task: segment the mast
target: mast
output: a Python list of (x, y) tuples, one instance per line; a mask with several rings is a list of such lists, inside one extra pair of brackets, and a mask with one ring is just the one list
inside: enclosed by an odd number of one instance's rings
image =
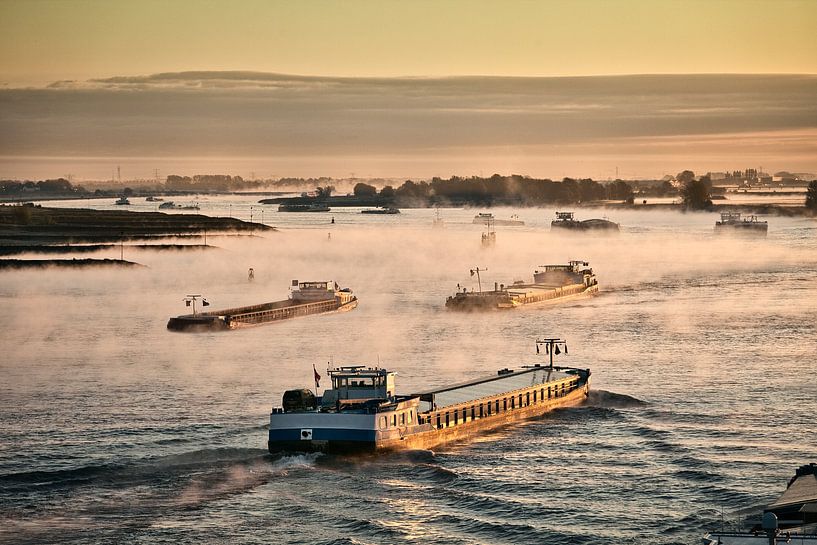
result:
[(538, 339), (535, 341), (537, 354), (539, 354), (541, 345), (545, 345), (545, 352), (549, 357), (549, 368), (553, 369), (553, 354), (559, 355), (562, 351), (566, 354), (568, 354), (568, 349), (566, 341), (558, 338), (546, 338), (544, 339)]

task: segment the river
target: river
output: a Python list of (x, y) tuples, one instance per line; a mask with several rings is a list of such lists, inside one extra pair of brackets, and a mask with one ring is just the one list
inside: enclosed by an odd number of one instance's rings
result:
[[(433, 209), (413, 209), (394, 216), (360, 215), (360, 209), (338, 209), (326, 214), (286, 214), (241, 196), (202, 201), (202, 212), (259, 220), (280, 230), (249, 238), (208, 234), (209, 251), (161, 252), (124, 248), (125, 258), (147, 266), (140, 269), (33, 270), (0, 272), (0, 297), (4, 318), (0, 336), (0, 541), (14, 543), (251, 543), (332, 544), (445, 543), (696, 544), (705, 530), (731, 524), (778, 496), (798, 465), (817, 459), (815, 362), (817, 358), (817, 223), (809, 219), (771, 217), (768, 238), (726, 238), (713, 235), (716, 214), (578, 209), (579, 219), (608, 215), (623, 228), (613, 236), (550, 233), (554, 209), (493, 209), (498, 219), (518, 214), (525, 227), (498, 227), (496, 248), (480, 248), (481, 226), (470, 223), (477, 209), (442, 209), (445, 229), (432, 229)], [(557, 363), (593, 369), (590, 402), (439, 450), (356, 458), (322, 455), (271, 456), (265, 451), (267, 415), (286, 389), (312, 386), (312, 364), (323, 374), (328, 364), (374, 364), (398, 371), (397, 391), (406, 392), (473, 378), (538, 361), (533, 346), (537, 335), (566, 338), (570, 350)], [(168, 317), (186, 312), (183, 296), (202, 293), (215, 309), (285, 298), (291, 280), (333, 280), (354, 290), (361, 304), (352, 312), (306, 318), (224, 333), (182, 334), (165, 330)], [(480, 266), (483, 285), (529, 279), (536, 265), (589, 260), (602, 288), (597, 297), (546, 308), (464, 315), (445, 311), (442, 305), (458, 284), (479, 289), (468, 270)], [(119, 258), (119, 247), (98, 256)]]

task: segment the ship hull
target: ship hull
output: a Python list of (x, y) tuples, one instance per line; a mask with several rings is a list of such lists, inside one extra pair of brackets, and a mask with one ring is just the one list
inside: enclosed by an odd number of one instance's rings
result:
[[(336, 417), (332, 419), (332, 427), (320, 427), (321, 413), (294, 415), (296, 427), (274, 427), (272, 423), (269, 431), (268, 448), (270, 452), (320, 452), (343, 454), (377, 453), (404, 450), (429, 450), (449, 443), (469, 441), (487, 432), (523, 421), (537, 418), (556, 409), (580, 405), (586, 401), (590, 388), (589, 371), (575, 389), (553, 398), (543, 399), (481, 417), (473, 417), (480, 412), (469, 413), (470, 417), (453, 423), (438, 427), (428, 423), (386, 435), (377, 431), (374, 426), (381, 414), (367, 415), (346, 415), (339, 423)], [(531, 400), (523, 396), (541, 388), (546, 389), (548, 385), (538, 385), (525, 393), (511, 392), (490, 400), (475, 400), (473, 405), (492, 404), (500, 399), (517, 398)], [(440, 409), (441, 413), (475, 409), (471, 407), (457, 407), (450, 410)], [(304, 431), (308, 432), (308, 441), (299, 435)]]
[(355, 298), (343, 304), (336, 299), (327, 301), (298, 304), (294, 304), (289, 300), (280, 301), (258, 305), (191, 315), (186, 315), (170, 318), (167, 324), (167, 329), (174, 331), (195, 332), (222, 331), (255, 326), (290, 319), (306, 316), (349, 311), (357, 307), (359, 301)]
[(537, 296), (523, 298), (499, 296), (495, 298), (470, 294), (465, 297), (451, 297), (446, 302), (446, 307), (452, 310), (471, 312), (498, 310), (508, 310), (522, 307), (533, 308), (547, 306), (572, 300), (586, 298), (598, 294), (599, 289), (598, 284), (587, 286), (576, 284), (557, 288), (552, 288)]
[(715, 234), (721, 234), (739, 236), (767, 236), (768, 232), (768, 225), (761, 223), (754, 223), (746, 222), (741, 224), (716, 224), (715, 229)]

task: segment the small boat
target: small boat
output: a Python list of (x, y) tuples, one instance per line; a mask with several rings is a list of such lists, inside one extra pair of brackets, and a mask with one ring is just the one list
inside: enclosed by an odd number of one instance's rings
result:
[(574, 218), (574, 212), (560, 212), (556, 212), (557, 219), (551, 222), (551, 229), (560, 229), (580, 231), (619, 231), (620, 227), (619, 224), (606, 219), (601, 219), (597, 218), (579, 221)]
[(200, 207), (198, 203), (190, 203), (190, 204), (178, 206), (178, 209), (185, 210), (200, 210)]
[(595, 295), (599, 289), (597, 280), (587, 261), (571, 261), (566, 265), (544, 265), (534, 271), (532, 284), (518, 281), (508, 285), (494, 283), (493, 290), (482, 290), (480, 274), (484, 269), (477, 268), (471, 271), (472, 278), (476, 273), (480, 291), (469, 291), (459, 286), (456, 293), (446, 299), (445, 307), (452, 310), (468, 311), (506, 310), (529, 305), (543, 305)]
[(435, 209), (435, 217), (433, 220), (432, 227), (436, 229), (444, 228), (445, 224), (444, 220), (440, 217), (439, 209)]
[(278, 208), (278, 212), (329, 212), (332, 210), (326, 204), (322, 203), (299, 204), (281, 203)]
[[(383, 368), (357, 365), (336, 367), (327, 371), (332, 386), (319, 396), (308, 388), (289, 390), (283, 394), (282, 405), (271, 409), (268, 435), (269, 452), (294, 451), (321, 451), (344, 454), (412, 449), (430, 449), (450, 442), (468, 440), (495, 428), (538, 417), (559, 407), (567, 407), (582, 404), (590, 393), (590, 369), (553, 366), (553, 354), (567, 353), (567, 344), (561, 339), (536, 340), (537, 354), (542, 345), (551, 363), (525, 366), (517, 370), (503, 368), (493, 375), (410, 394), (398, 395), (395, 388), (396, 373)], [(316, 391), (321, 377), (313, 367)]]
[(339, 288), (336, 282), (302, 282), (292, 280), (289, 297), (283, 300), (242, 307), (196, 313), (193, 306), (193, 313), (170, 318), (167, 324), (168, 330), (183, 331), (201, 331), (228, 330), (278, 321), (308, 315), (342, 311), (354, 309), (357, 305), (357, 298), (349, 288)]
[(176, 209), (180, 208), (180, 206), (175, 204), (173, 201), (168, 201), (161, 204), (160, 204), (158, 208), (161, 209)]
[(394, 207), (381, 207), (379, 208), (369, 209), (365, 209), (360, 212), (363, 214), (399, 214), (401, 213), (399, 209)]
[(146, 197), (146, 202), (161, 202), (165, 199), (158, 197), (156, 197), (151, 195), (151, 196)]
[(487, 225), (490, 223), (494, 225), (505, 226), (524, 226), (525, 222), (519, 219), (517, 214), (511, 215), (510, 219), (496, 219), (492, 213), (478, 213), (474, 218), (472, 222), (474, 224), (480, 224)]
[(492, 214), (488, 214), (485, 216), (491, 216), (486, 218), (486, 231), (482, 233), (481, 238), (481, 246), (486, 249), (496, 246), (496, 233), (494, 225), (494, 219)]
[(817, 464), (811, 463), (797, 468), (794, 478), (790, 479), (786, 489), (779, 498), (767, 506), (759, 519), (749, 520), (750, 526), (746, 531), (713, 531), (706, 534), (703, 540), (704, 545), (767, 545), (771, 543), (786, 543), (808, 545), (817, 545)]
[(718, 234), (734, 234), (767, 235), (768, 229), (768, 221), (760, 221), (756, 215), (750, 215), (742, 218), (740, 213), (732, 212), (723, 212), (721, 215), (721, 220), (716, 222), (714, 231)]
[(126, 196), (121, 196), (115, 203), (115, 205), (129, 205), (131, 204)]

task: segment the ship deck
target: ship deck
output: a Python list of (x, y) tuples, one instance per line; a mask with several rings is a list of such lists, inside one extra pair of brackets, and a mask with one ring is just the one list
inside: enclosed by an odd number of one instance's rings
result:
[(543, 384), (555, 383), (570, 378), (575, 378), (575, 375), (564, 372), (561, 368), (552, 368), (542, 366), (513, 371), (500, 375), (496, 375), (412, 394), (420, 397), (421, 401), (433, 401), (438, 409), (458, 405), (480, 399), (497, 396), (506, 393)]

